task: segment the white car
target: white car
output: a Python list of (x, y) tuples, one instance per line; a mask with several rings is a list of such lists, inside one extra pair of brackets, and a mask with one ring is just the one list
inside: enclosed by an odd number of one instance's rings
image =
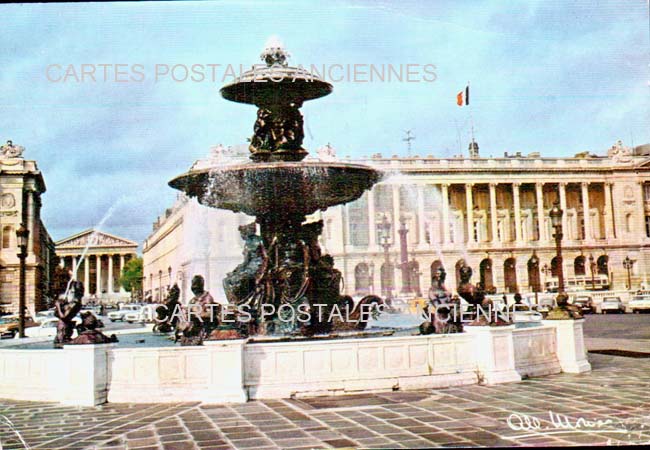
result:
[(601, 303), (600, 308), (602, 314), (613, 313), (611, 312), (618, 313), (625, 313), (625, 307), (619, 297), (604, 297)]
[(123, 317), (123, 321), (130, 323), (136, 323), (134, 322), (143, 323), (149, 323), (154, 321), (155, 314), (154, 313), (154, 308), (150, 305), (146, 305), (144, 306), (140, 306), (138, 310), (127, 312)]
[[(57, 324), (60, 320), (57, 318), (49, 318), (42, 321), (38, 326), (27, 328), (25, 329), (25, 333), (27, 337), (52, 337), (56, 336), (57, 330)], [(80, 324), (81, 320), (76, 316), (73, 320), (76, 325)], [(15, 338), (18, 338), (17, 334)]]
[(650, 296), (634, 296), (628, 304), (628, 308), (634, 313), (638, 313), (644, 311), (650, 311)]
[(108, 313), (108, 317), (111, 322), (120, 321), (125, 321), (125, 316), (129, 313), (138, 312), (142, 309), (142, 305), (127, 305), (122, 306), (122, 308), (117, 311), (113, 311)]
[(50, 310), (41, 311), (36, 313), (35, 316), (35, 321), (41, 323), (48, 319), (55, 318), (54, 313), (54, 309), (48, 309)]

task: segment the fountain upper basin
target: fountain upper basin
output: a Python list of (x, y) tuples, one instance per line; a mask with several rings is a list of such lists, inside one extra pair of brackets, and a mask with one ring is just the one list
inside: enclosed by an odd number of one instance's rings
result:
[(252, 216), (276, 215), (294, 216), (307, 215), (334, 205), (347, 203), (358, 199), (364, 191), (371, 188), (381, 177), (380, 172), (368, 166), (333, 162), (309, 161), (300, 162), (282, 162), (248, 163), (236, 165), (224, 165), (189, 171), (171, 180), (168, 185), (184, 192), (191, 197), (196, 197), (200, 203), (207, 206), (245, 213)]

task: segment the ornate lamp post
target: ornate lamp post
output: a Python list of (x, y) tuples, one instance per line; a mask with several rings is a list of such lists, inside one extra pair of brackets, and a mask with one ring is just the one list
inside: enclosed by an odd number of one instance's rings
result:
[(26, 262), (29, 231), (22, 223), (16, 232), (19, 251), (17, 255), (20, 260), (19, 275), (19, 338), (25, 338), (25, 320), (26, 298)]
[(596, 290), (595, 287), (595, 278), (594, 274), (596, 267), (595, 259), (594, 258), (593, 254), (590, 254), (589, 259), (591, 275), (591, 282), (592, 290)]
[(627, 255), (623, 262), (623, 266), (627, 271), (627, 286), (628, 290), (631, 290), (631, 270), (635, 261), (629, 258)]
[(542, 273), (544, 273), (544, 281), (546, 284), (547, 279), (548, 279), (551, 272), (551, 269), (549, 265), (545, 263), (541, 269)]
[(412, 276), (408, 259), (407, 236), (408, 230), (406, 223), (405, 218), (401, 216), (400, 220), (401, 226), (398, 231), (400, 236), (400, 266), (402, 274), (402, 293), (407, 294), (412, 292), (412, 284), (411, 280)]
[(552, 225), (555, 231), (554, 236), (556, 243), (556, 254), (558, 281), (558, 293), (560, 294), (564, 293), (564, 283), (563, 264), (561, 242), (563, 237), (562, 222), (563, 210), (559, 207), (559, 203), (557, 200), (551, 209), (549, 213)]
[(534, 250), (533, 253), (528, 263), (529, 265), (529, 274), (532, 270), (533, 275), (534, 274), (532, 286), (531, 286), (535, 295), (535, 304), (538, 304), (538, 293), (540, 289), (539, 270), (539, 259)]
[(391, 246), (390, 239), (391, 224), (388, 220), (387, 216), (384, 213), (382, 221), (377, 227), (379, 232), (381, 244), (384, 252), (384, 269), (381, 274), (383, 279), (382, 288), (382, 295), (388, 300), (392, 299), (392, 288), (393, 290), (392, 282), (393, 282), (392, 265), (390, 259), (389, 251)]

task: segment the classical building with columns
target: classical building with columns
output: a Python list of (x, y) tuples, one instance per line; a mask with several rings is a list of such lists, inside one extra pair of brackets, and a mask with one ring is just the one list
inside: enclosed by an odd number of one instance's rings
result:
[(107, 233), (90, 229), (56, 242), (56, 252), (60, 260), (60, 265), (73, 271), (77, 268), (74, 278), (83, 282), (85, 289), (85, 301), (92, 300), (107, 302), (114, 302), (127, 299), (131, 296), (122, 287), (119, 282), (120, 275), (125, 263), (137, 256), (138, 244), (133, 241)]
[(47, 307), (50, 281), (55, 263), (54, 244), (41, 219), (41, 197), (46, 191), (43, 175), (38, 168), (36, 161), (23, 159), (24, 148), (9, 141), (0, 147), (0, 312), (17, 313), (19, 297), (19, 272), (20, 262), (16, 231), (23, 225), (29, 232), (27, 244), (27, 256), (25, 260), (26, 280), (25, 285), (26, 305), (29, 312), (33, 313)]
[[(442, 265), (447, 271), (447, 287), (453, 290), (457, 285), (457, 270), (463, 260), (474, 269), (473, 281), (498, 292), (525, 292), (544, 289), (545, 283), (557, 276), (558, 264), (549, 212), (556, 200), (563, 211), (563, 270), (569, 281), (594, 277), (614, 289), (628, 289), (628, 273), (622, 262), (627, 257), (634, 262), (629, 274), (632, 289), (644, 288), (650, 274), (650, 157), (618, 142), (603, 157), (584, 152), (571, 157), (542, 157), (539, 153), (507, 155), (497, 158), (479, 157), (477, 143), (471, 157), (439, 158), (432, 157), (384, 158), (379, 153), (368, 159), (341, 160), (371, 165), (385, 172), (383, 180), (356, 201), (315, 214), (313, 219), (322, 219), (325, 225), (321, 241), (323, 251), (331, 254), (345, 278), (345, 291), (350, 294), (380, 293), (390, 288), (395, 295), (426, 294), (433, 273)], [(183, 245), (184, 234), (168, 232), (173, 223), (180, 224), (198, 211), (210, 210), (186, 199), (179, 202), (163, 217), (159, 218), (143, 249), (145, 274), (163, 273), (161, 286), (178, 271), (175, 248)], [(212, 264), (232, 269), (239, 261), (234, 256), (242, 247), (235, 225), (253, 220), (227, 212), (213, 210), (208, 213), (212, 219), (205, 223), (205, 254), (181, 258), (187, 267), (195, 259), (213, 260)], [(409, 270), (401, 271), (400, 235), (404, 235)], [(165, 269), (171, 275), (164, 279)]]

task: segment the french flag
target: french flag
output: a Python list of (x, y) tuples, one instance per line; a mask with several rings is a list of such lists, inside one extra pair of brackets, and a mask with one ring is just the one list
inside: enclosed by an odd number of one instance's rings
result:
[(459, 92), (457, 95), (456, 101), (458, 106), (469, 105), (469, 86), (468, 84), (464, 90)]

